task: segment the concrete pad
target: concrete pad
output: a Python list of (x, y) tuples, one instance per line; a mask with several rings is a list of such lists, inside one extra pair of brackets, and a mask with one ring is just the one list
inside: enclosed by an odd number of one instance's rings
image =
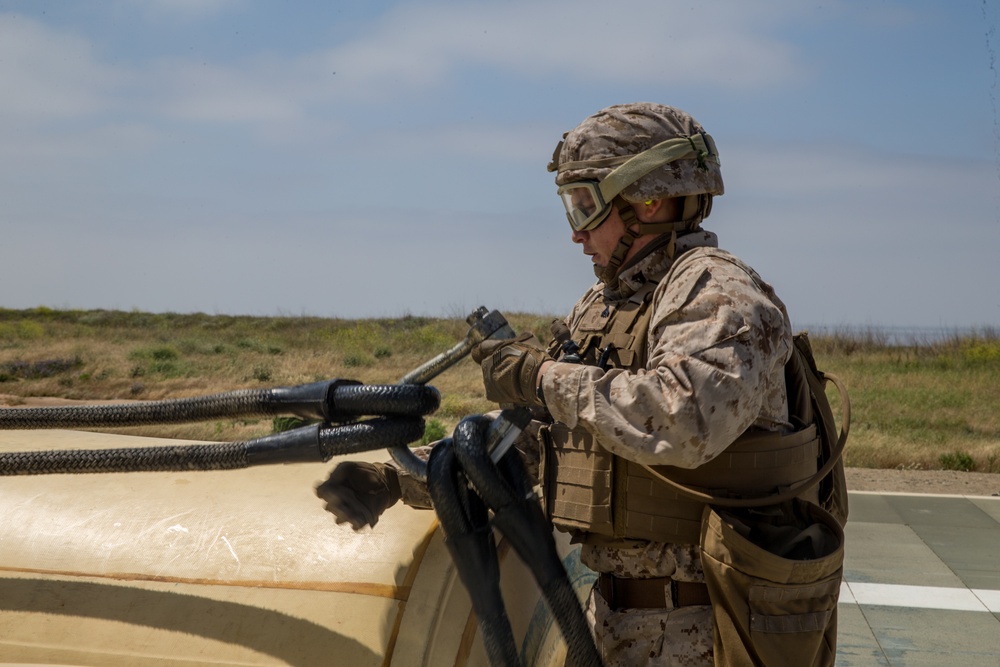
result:
[(840, 598), (837, 667), (1000, 667), (1000, 499), (864, 493), (851, 495), (851, 516), (846, 530), (845, 581)]

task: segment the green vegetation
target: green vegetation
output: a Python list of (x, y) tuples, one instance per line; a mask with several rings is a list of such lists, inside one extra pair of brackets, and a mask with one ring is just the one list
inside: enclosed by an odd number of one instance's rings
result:
[(877, 468), (940, 469), (988, 472), (1000, 472), (1000, 339), (996, 331), (986, 330), (972, 335), (951, 337), (943, 340), (890, 346), (876, 332), (858, 336), (812, 337), (820, 368), (842, 377), (849, 389), (853, 415), (846, 459), (849, 466)]
[[(42, 308), (27, 310), (0, 309), (0, 393), (11, 406), (39, 397), (110, 401), (145, 400), (201, 395), (238, 389), (293, 385), (332, 378), (353, 379), (372, 384), (394, 383), (411, 370), (456, 344), (468, 331), (463, 315), (452, 318), (411, 317), (353, 320), (306, 317), (248, 317), (112, 311), (58, 311)], [(850, 391), (853, 417), (846, 464), (855, 467), (1000, 471), (1000, 336), (991, 331), (937, 341), (890, 345), (882, 333), (874, 329), (863, 333), (811, 336), (820, 368), (843, 378)], [(462, 417), (495, 408), (484, 396), (478, 367), (467, 358), (431, 382), (442, 392), (442, 406), (428, 421), (424, 442), (446, 435)], [(131, 433), (200, 440), (240, 440), (295, 426), (294, 420), (278, 418), (121, 429)], [(551, 315), (507, 314), (516, 331), (530, 330), (546, 340)], [(836, 391), (829, 390), (837, 411)]]

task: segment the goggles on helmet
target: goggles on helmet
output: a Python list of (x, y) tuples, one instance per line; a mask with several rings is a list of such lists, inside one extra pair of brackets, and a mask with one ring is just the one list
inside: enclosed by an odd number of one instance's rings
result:
[(567, 217), (571, 226), (574, 231), (587, 231), (598, 227), (610, 214), (611, 204), (603, 199), (601, 192), (600, 185), (597, 181), (577, 181), (561, 186), (558, 191), (567, 213)]
[(566, 210), (569, 223), (574, 231), (588, 231), (596, 228), (605, 221), (610, 213), (613, 200), (626, 188), (657, 168), (674, 161), (682, 159), (696, 158), (701, 162), (709, 158), (718, 163), (718, 155), (712, 138), (704, 132), (691, 136), (676, 137), (660, 143), (636, 155), (585, 161), (567, 162), (558, 166), (559, 171), (576, 170), (591, 167), (617, 167), (600, 181), (586, 180), (570, 182), (559, 187), (558, 192)]

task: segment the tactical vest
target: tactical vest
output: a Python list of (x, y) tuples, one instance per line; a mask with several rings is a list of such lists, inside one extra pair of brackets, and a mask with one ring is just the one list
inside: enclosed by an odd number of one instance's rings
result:
[[(715, 498), (766, 498), (795, 488), (814, 478), (825, 450), (810, 407), (795, 404), (803, 399), (801, 367), (798, 346), (785, 374), (795, 373), (795, 386), (789, 386), (790, 420), (800, 428), (789, 434), (750, 429), (713, 460), (692, 470), (668, 466), (644, 466), (609, 453), (583, 428), (572, 429), (558, 422), (543, 428), (542, 435), (546, 450), (540, 477), (544, 480), (543, 496), (547, 512), (557, 528), (575, 534), (580, 541), (609, 541), (635, 539), (671, 543), (698, 544), (706, 501), (683, 492), (659, 479), (658, 475)], [(599, 299), (584, 313), (576, 330), (571, 334), (583, 363), (636, 371), (645, 367), (647, 332), (652, 313), (650, 306), (657, 283), (649, 282), (628, 298), (616, 303)], [(817, 503), (822, 489), (814, 485), (800, 496), (807, 501)], [(714, 255), (719, 251), (703, 249)]]

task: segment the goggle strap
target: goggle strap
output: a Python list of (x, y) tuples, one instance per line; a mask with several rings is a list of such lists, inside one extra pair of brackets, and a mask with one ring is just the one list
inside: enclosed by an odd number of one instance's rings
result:
[(605, 201), (610, 201), (627, 187), (657, 168), (674, 161), (693, 157), (702, 162), (709, 157), (718, 163), (718, 157), (714, 147), (714, 141), (705, 132), (689, 137), (680, 137), (664, 141), (634, 156), (613, 171), (600, 182), (600, 189)]
[(664, 234), (672, 232), (685, 231), (689, 226), (691, 221), (680, 221), (676, 222), (644, 223), (640, 223), (640, 231), (644, 234)]
[(645, 234), (660, 234), (690, 231), (696, 227), (707, 216), (711, 206), (711, 196), (704, 194), (686, 196), (684, 202), (683, 217), (682, 221), (652, 223), (640, 223), (640, 231)]
[[(590, 168), (616, 167), (627, 162), (637, 156), (629, 155), (615, 156), (603, 158), (598, 158), (589, 160), (571, 161), (563, 163), (558, 166), (558, 171), (561, 172), (572, 170)], [(550, 169), (551, 172), (556, 169)]]

